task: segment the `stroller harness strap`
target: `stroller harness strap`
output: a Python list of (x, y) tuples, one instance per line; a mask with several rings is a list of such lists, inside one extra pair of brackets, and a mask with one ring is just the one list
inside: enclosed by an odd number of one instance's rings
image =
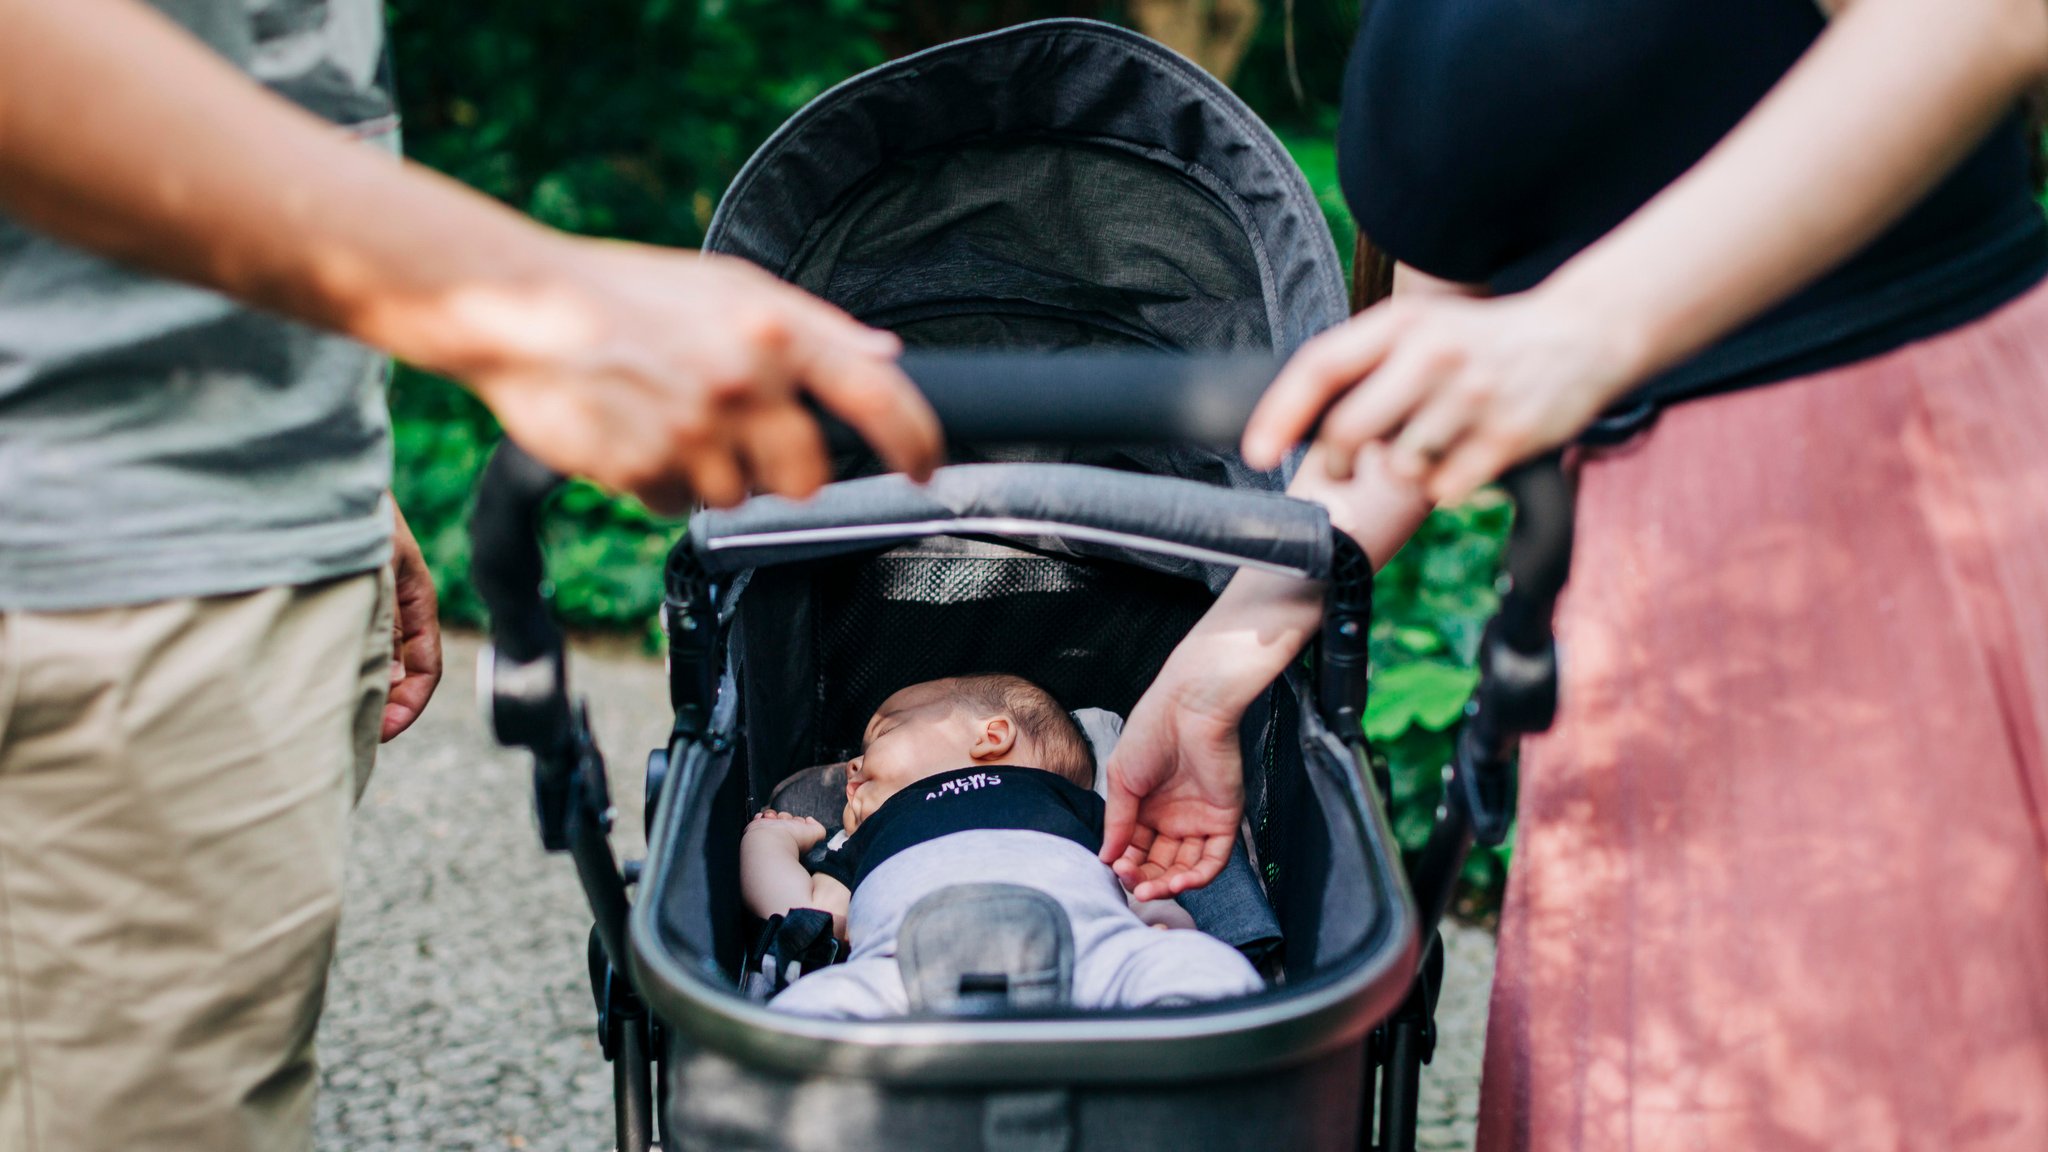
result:
[(811, 560), (934, 535), (1050, 537), (1078, 545), (1165, 555), (1207, 563), (1252, 567), (1296, 577), (1326, 579), (1331, 568), (1331, 525), (1322, 506), (1271, 493), (1230, 489), (1178, 478), (1057, 464), (982, 464), (942, 468), (922, 487), (896, 474), (830, 484), (805, 503), (764, 496), (733, 510), (702, 512), (692, 524), (691, 545), (706, 568), (715, 573)]

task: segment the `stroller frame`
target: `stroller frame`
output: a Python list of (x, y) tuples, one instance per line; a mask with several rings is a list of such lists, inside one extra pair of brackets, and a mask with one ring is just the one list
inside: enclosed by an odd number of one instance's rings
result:
[[(1553, 465), (1509, 478), (1521, 510), (1508, 552), (1509, 586), (1479, 649), (1481, 679), (1458, 740), (1435, 833), (1405, 875), (1382, 808), (1389, 783), (1370, 769), (1362, 734), (1371, 610), (1371, 564), (1319, 508), (1250, 488), (1232, 471), (1224, 488), (1187, 479), (1056, 465), (974, 466), (943, 471), (929, 491), (881, 476), (832, 486), (807, 505), (768, 500), (698, 518), (670, 555), (663, 612), (675, 724), (647, 771), (650, 860), (619, 865), (609, 847), (610, 789), (582, 707), (567, 691), (561, 636), (547, 613), (535, 520), (559, 479), (507, 443), (486, 470), (474, 520), (476, 584), (490, 610), (493, 638), (479, 682), (499, 740), (531, 750), (543, 844), (572, 855), (594, 911), (590, 964), (605, 1054), (613, 1063), (619, 1147), (651, 1148), (673, 1114), (663, 1096), (684, 1074), (662, 1064), (709, 1050), (751, 1072), (851, 1079), (940, 1096), (983, 1087), (1132, 1085), (1158, 1100), (1184, 1081), (1228, 1091), (1229, 1078), (1309, 1075), (1314, 1084), (1247, 1097), (1278, 1116), (1293, 1098), (1322, 1111), (1338, 1097), (1357, 1111), (1357, 1147), (1389, 1152), (1413, 1149), (1419, 1069), (1430, 1057), (1441, 954), (1434, 933), (1469, 845), (1505, 834), (1517, 737), (1548, 725), (1556, 694), (1548, 618), (1568, 557), (1570, 491)], [(1299, 704), (1299, 766), (1318, 812), (1312, 851), (1353, 853), (1346, 923), (1311, 918), (1312, 965), (1282, 991), (1200, 1008), (1038, 1019), (845, 1023), (772, 1014), (734, 994), (718, 940), (678, 953), (663, 918), (715, 885), (716, 868), (684, 885), (681, 869), (718, 859), (704, 841), (715, 806), (730, 820), (761, 783), (733, 773), (742, 693), (731, 677), (726, 612), (752, 573), (939, 536), (1049, 539), (1067, 549), (1188, 577), (1205, 565), (1252, 565), (1326, 581), (1331, 590), (1311, 669), (1290, 670), (1285, 693)], [(1230, 441), (1283, 353), (1343, 314), (1341, 282), (1320, 213), (1276, 140), (1214, 79), (1132, 33), (1084, 21), (1047, 21), (894, 61), (825, 94), (764, 145), (721, 205), (707, 247), (752, 259), (878, 322), (947, 325), (956, 319), (901, 295), (926, 280), (839, 280), (831, 262), (804, 264), (820, 243), (823, 214), (871, 195), (873, 166), (927, 156), (955, 137), (976, 146), (1005, 132), (1140, 158), (1199, 185), (1201, 211), (1226, 213), (1252, 244), (1237, 258), (1257, 276), (1177, 296), (1174, 282), (1132, 281), (1144, 264), (1082, 267), (1141, 308), (1077, 297), (1120, 343), (1205, 350), (1196, 356), (1118, 349), (909, 354), (903, 363), (957, 442), (1174, 443)], [(1004, 1090), (988, 1115), (1051, 1133), (1045, 1099)], [(1002, 299), (1038, 301), (1042, 267), (999, 265)], [(920, 87), (964, 86), (976, 95), (915, 115)], [(976, 343), (974, 334), (925, 328), (924, 343)], [(980, 281), (948, 280), (936, 300)], [(880, 104), (885, 120), (864, 119), (863, 101)]]
[[(792, 1071), (856, 1071), (915, 1086), (973, 1083), (994, 1074), (1051, 1083), (1103, 1078), (1160, 1080), (1249, 1072), (1307, 1049), (1353, 1042), (1370, 1029), (1361, 1104), (1361, 1149), (1408, 1152), (1414, 1145), (1420, 1066), (1430, 1059), (1442, 955), (1434, 933), (1468, 846), (1505, 833), (1514, 747), (1521, 734), (1546, 727), (1555, 701), (1555, 660), (1547, 621), (1569, 557), (1569, 488), (1552, 462), (1514, 474), (1508, 481), (1523, 510), (1510, 545), (1504, 606), (1481, 644), (1481, 684), (1468, 708), (1434, 835), (1409, 874), (1420, 909), (1398, 890), (1389, 893), (1387, 931), (1405, 939), (1382, 963), (1275, 1001), (1128, 1017), (1014, 1021), (842, 1023), (775, 1015), (665, 961), (663, 949), (651, 947), (661, 870), (637, 902), (627, 892), (645, 874), (636, 861), (620, 869), (610, 849), (611, 795), (583, 708), (567, 694), (561, 635), (544, 608), (535, 521), (560, 480), (508, 442), (493, 459), (480, 489), (476, 527), (477, 582), (492, 610), (493, 648), (485, 653), (481, 692), (499, 739), (534, 752), (536, 800), (544, 844), (574, 858), (596, 916), (590, 958), (604, 1052), (614, 1065), (619, 1148), (652, 1149), (662, 1125), (664, 1028), (678, 1022), (756, 1063)], [(672, 552), (664, 610), (675, 724), (667, 747), (650, 756), (647, 783), (651, 829), (686, 819), (686, 797), (717, 757), (729, 755), (735, 694), (722, 676), (717, 581), (782, 552), (815, 552), (820, 528), (842, 528), (838, 546), (989, 526), (991, 506), (970, 504), (939, 525), (929, 507), (899, 506), (893, 520), (864, 499), (847, 508), (825, 500), (809, 506), (760, 501), (753, 515), (732, 515), (726, 538), (745, 541), (722, 557), (699, 533), (685, 537)], [(1351, 539), (1321, 523), (1328, 561), (1302, 560), (1319, 525), (1311, 515), (1279, 554), (1261, 542), (1184, 534), (1171, 543), (1272, 568), (1327, 576), (1331, 587), (1311, 676), (1294, 675), (1321, 715), (1316, 734), (1350, 769), (1363, 841), (1390, 844), (1382, 803), (1386, 782), (1372, 779), (1361, 728), (1371, 607), (1371, 565)], [(1031, 525), (1130, 535), (1131, 487), (1087, 507), (1039, 507)], [(1042, 489), (1046, 474), (1072, 467), (998, 466), (1017, 475), (1011, 490)], [(1160, 477), (1124, 477), (1166, 495), (1191, 483)], [(1311, 507), (1249, 493), (1211, 492), (1270, 506)], [(1129, 1052), (1156, 1057), (1134, 1072)]]

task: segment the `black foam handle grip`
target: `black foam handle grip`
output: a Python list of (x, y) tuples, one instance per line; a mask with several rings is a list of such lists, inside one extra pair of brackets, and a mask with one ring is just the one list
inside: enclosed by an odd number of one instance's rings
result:
[(530, 662), (560, 647), (560, 635), (547, 611), (542, 593), (545, 574), (538, 532), (540, 514), (548, 498), (563, 484), (563, 478), (508, 439), (502, 441), (487, 465), (479, 485), (472, 525), (472, 579), (489, 613), (493, 643), (500, 653), (520, 663)]
[[(1254, 406), (1283, 363), (1269, 352), (1184, 354), (1137, 350), (1057, 352), (912, 350), (902, 357), (900, 366), (929, 401), (950, 439), (975, 443), (1083, 443), (1189, 442), (1234, 447)], [(828, 414), (822, 414), (830, 443), (842, 448), (859, 444), (851, 429)]]
[(1503, 476), (1501, 482), (1516, 504), (1516, 515), (1504, 559), (1511, 594), (1503, 599), (1501, 618), (1502, 632), (1512, 646), (1527, 655), (1549, 647), (1552, 610), (1569, 576), (1574, 530), (1574, 489), (1556, 454), (1548, 455), (1518, 466)]

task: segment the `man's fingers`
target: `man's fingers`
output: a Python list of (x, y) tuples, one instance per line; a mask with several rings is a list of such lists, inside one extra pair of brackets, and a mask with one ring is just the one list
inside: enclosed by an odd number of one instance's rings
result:
[(1266, 391), (1248, 421), (1242, 443), (1242, 456), (1253, 468), (1278, 468), (1288, 450), (1305, 437), (1309, 429), (1337, 397), (1349, 390), (1378, 366), (1393, 346), (1398, 326), (1393, 312), (1384, 308), (1371, 311), (1307, 343), (1294, 355)]
[(393, 677), (381, 723), (380, 741), (388, 741), (407, 729), (426, 708), (442, 677), (442, 656), (437, 594), (431, 571), (413, 535), (399, 512), (394, 533)]
[(742, 415), (736, 439), (747, 470), (762, 489), (792, 498), (807, 498), (830, 479), (830, 465), (822, 435), (814, 420), (793, 402), (777, 402)]
[(815, 314), (818, 322), (835, 336), (850, 343), (856, 350), (878, 358), (892, 360), (902, 353), (901, 339), (888, 330), (869, 327), (829, 301), (799, 291), (794, 293), (802, 306)]
[(424, 674), (409, 674), (389, 689), (381, 723), (380, 742), (388, 742), (406, 730), (422, 714), (440, 677), (437, 673), (431, 676)]
[(853, 428), (875, 451), (888, 469), (905, 473), (920, 481), (927, 479), (943, 458), (943, 432), (929, 404), (892, 359), (868, 354), (815, 333), (792, 348), (799, 380), (821, 405)]
[(1172, 891), (1176, 894), (1203, 887), (1215, 880), (1227, 863), (1235, 843), (1235, 834), (1205, 837), (1201, 842), (1193, 860), (1169, 881)]
[(730, 449), (725, 444), (705, 442), (681, 449), (680, 464), (687, 474), (690, 487), (706, 505), (718, 508), (730, 507), (740, 502), (747, 495), (744, 476)]

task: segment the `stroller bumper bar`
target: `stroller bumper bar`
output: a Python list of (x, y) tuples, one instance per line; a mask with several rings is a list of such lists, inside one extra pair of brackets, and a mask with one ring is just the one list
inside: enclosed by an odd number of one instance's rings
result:
[(831, 485), (806, 502), (760, 497), (735, 510), (706, 512), (694, 521), (690, 537), (700, 562), (713, 574), (814, 559), (934, 535), (1050, 536), (1077, 543), (1128, 549), (1208, 563), (1252, 567), (1296, 577), (1327, 579), (1331, 571), (1332, 539), (1328, 514), (1320, 506), (1273, 494), (1225, 489), (1189, 480), (1069, 465), (985, 464), (941, 468), (925, 486), (891, 474)]

